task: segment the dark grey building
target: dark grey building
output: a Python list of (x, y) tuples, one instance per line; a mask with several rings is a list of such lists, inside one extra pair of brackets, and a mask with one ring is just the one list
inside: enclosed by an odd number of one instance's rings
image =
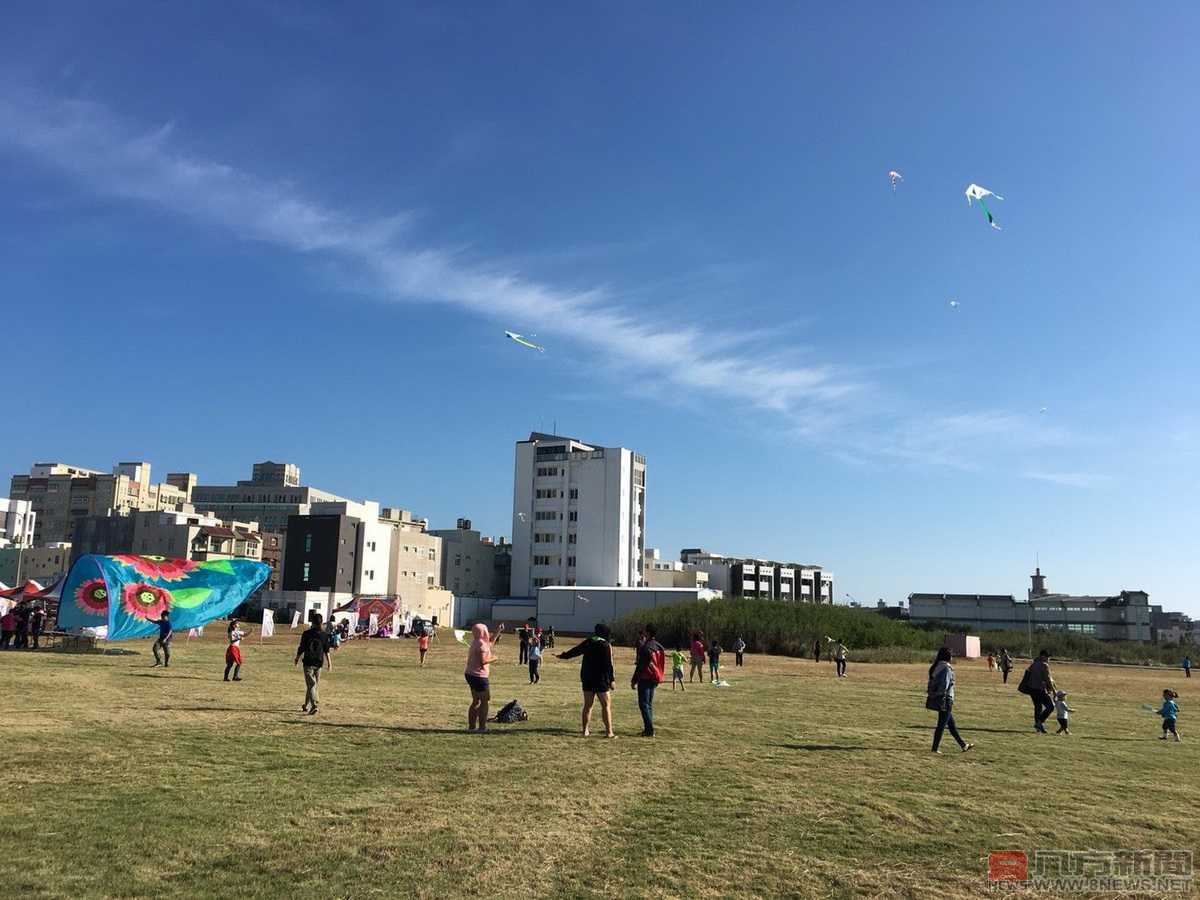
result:
[(358, 588), (357, 581), (356, 549), (359, 537), (358, 533), (363, 524), (360, 520), (344, 515), (293, 515), (288, 518), (283, 560), (282, 591), (333, 591), (339, 593), (355, 593)]

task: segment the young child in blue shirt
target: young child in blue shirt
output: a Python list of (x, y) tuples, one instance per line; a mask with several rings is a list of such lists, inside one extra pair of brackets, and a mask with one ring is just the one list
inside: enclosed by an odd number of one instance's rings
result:
[(1168, 732), (1174, 735), (1175, 742), (1182, 741), (1176, 729), (1176, 723), (1178, 712), (1178, 707), (1175, 701), (1179, 694), (1170, 689), (1163, 689), (1163, 701), (1160, 709), (1156, 711), (1163, 718), (1161, 739), (1166, 741)]

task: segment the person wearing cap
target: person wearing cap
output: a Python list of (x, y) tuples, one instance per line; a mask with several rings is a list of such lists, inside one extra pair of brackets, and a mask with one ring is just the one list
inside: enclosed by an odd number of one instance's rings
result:
[(1059, 728), (1056, 734), (1070, 734), (1069, 727), (1069, 713), (1074, 712), (1068, 705), (1066, 701), (1066, 692), (1062, 690), (1058, 690), (1055, 694), (1055, 707), (1057, 720), (1059, 724)]

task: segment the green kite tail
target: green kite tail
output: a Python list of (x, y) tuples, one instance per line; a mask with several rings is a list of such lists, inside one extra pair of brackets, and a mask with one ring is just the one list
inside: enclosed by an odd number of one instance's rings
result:
[(982, 198), (978, 200), (980, 206), (984, 212), (988, 222), (991, 227), (997, 230), (1002, 230), (1000, 226), (995, 221), (993, 216), (988, 208)]

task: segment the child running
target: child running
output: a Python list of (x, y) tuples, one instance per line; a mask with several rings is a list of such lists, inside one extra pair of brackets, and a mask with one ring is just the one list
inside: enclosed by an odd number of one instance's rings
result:
[(233, 681), (240, 681), (240, 669), (242, 662), (242, 656), (240, 650), (240, 641), (244, 636), (244, 632), (239, 629), (237, 618), (232, 618), (229, 623), (227, 631), (228, 639), (228, 645), (225, 657), (224, 681), (231, 681), (230, 672), (233, 671)]
[(679, 646), (677, 645), (671, 655), (672, 665), (672, 689), (674, 692), (676, 682), (678, 682), (680, 691), (684, 691), (683, 680), (683, 667), (684, 657)]
[(1069, 726), (1069, 713), (1075, 711), (1067, 705), (1066, 699), (1067, 693), (1062, 690), (1058, 690), (1055, 695), (1055, 709), (1059, 728), (1056, 734), (1065, 734), (1070, 735)]
[(1163, 689), (1163, 701), (1160, 709), (1156, 711), (1163, 719), (1161, 740), (1167, 740), (1168, 732), (1173, 735), (1175, 742), (1180, 742), (1181, 738), (1177, 731), (1176, 722), (1178, 714), (1178, 707), (1175, 700), (1179, 695), (1171, 689)]
[(422, 631), (418, 638), (419, 660), (419, 667), (424, 667), (426, 658), (429, 648), (430, 642), (430, 638), (427, 632)]

